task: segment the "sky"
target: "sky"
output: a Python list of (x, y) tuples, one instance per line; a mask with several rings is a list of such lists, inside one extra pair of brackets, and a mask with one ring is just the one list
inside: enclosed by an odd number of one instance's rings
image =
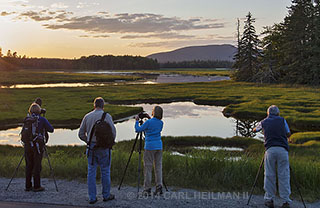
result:
[(153, 53), (168, 51), (187, 46), (221, 44), (236, 44), (236, 26), (238, 17), (241, 22), (241, 29), (246, 15), (250, 12), (256, 20), (254, 24), (258, 34), (262, 32), (264, 26), (269, 26), (282, 21), (287, 14), (287, 7), (291, 5), (291, 0), (57, 0), (0, 0), (0, 46), (4, 55), (9, 49), (13, 52), (30, 57), (77, 58), (90, 55), (135, 55), (146, 56)]

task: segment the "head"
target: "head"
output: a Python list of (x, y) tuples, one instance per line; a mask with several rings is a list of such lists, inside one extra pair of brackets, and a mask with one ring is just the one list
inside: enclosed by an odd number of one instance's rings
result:
[(95, 110), (97, 108), (103, 109), (104, 107), (105, 102), (103, 98), (101, 97), (97, 97), (98, 98), (95, 98), (94, 102), (94, 106)]
[(160, 106), (156, 106), (153, 108), (152, 115), (152, 116), (161, 120), (163, 116), (163, 110)]
[(269, 115), (279, 116), (280, 114), (279, 108), (275, 105), (272, 105), (268, 108), (267, 113)]
[(41, 108), (42, 103), (42, 99), (39, 97), (37, 97), (34, 102), (35, 103), (39, 105)]
[(29, 108), (29, 114), (32, 115), (33, 114), (40, 115), (41, 111), (41, 107), (36, 103), (32, 103)]

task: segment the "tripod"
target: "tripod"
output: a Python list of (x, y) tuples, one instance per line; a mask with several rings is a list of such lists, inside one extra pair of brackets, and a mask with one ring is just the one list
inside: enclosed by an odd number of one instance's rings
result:
[[(58, 189), (54, 175), (52, 166), (51, 165), (51, 164), (47, 150), (46, 146), (44, 144), (44, 151), (47, 158), (48, 163), (50, 168), (50, 174), (52, 177), (53, 178), (56, 190), (58, 193)], [(24, 153), (20, 160), (20, 161), (14, 172), (14, 174), (12, 176), (10, 181), (5, 190), (7, 191), (13, 179), (16, 175), (19, 168), (25, 156), (25, 153)]]
[[(119, 185), (118, 189), (119, 191), (121, 187), (127, 170), (133, 153), (137, 142), (139, 138), (139, 146), (138, 150), (139, 154), (138, 167), (138, 178), (137, 193), (139, 193), (140, 185), (140, 181), (141, 163), (141, 159), (142, 143), (143, 137), (142, 132), (138, 132), (140, 133), (137, 133), (132, 149), (128, 160), (127, 162), (123, 176)], [(165, 187), (166, 191), (168, 191), (167, 187), (163, 179), (163, 184)], [(141, 125), (143, 121), (141, 119), (140, 122), (139, 120), (140, 124)]]
[[(248, 206), (249, 204), (255, 187), (261, 170), (264, 163), (264, 160), (265, 154), (264, 154), (261, 161), (260, 166), (258, 171), (252, 188), (250, 194), (247, 204)], [(304, 208), (306, 208), (306, 206), (298, 185), (298, 184), (295, 179), (295, 176), (291, 167), (290, 165), (290, 169), (293, 180), (296, 183), (294, 183), (300, 196), (302, 202), (304, 206)]]

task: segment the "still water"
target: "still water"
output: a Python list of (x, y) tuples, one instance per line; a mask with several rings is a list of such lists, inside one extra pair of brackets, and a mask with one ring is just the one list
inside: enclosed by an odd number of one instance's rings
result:
[[(19, 84), (7, 86), (3, 85), (0, 85), (0, 88), (14, 88), (18, 89), (25, 88), (44, 88), (65, 87), (81, 87), (102, 86), (106, 86), (112, 84), (112, 85), (133, 84), (149, 84), (172, 83), (181, 83), (202, 82), (206, 82), (217, 81), (228, 80), (231, 78), (224, 76), (194, 76), (190, 75), (172, 74), (143, 74), (136, 74), (144, 79), (136, 81), (131, 81), (117, 80), (113, 82), (99, 83), (57, 83), (35, 84)], [(133, 75), (129, 74), (121, 73), (117, 72), (117, 74), (126, 75)], [(110, 73), (104, 72), (100, 72), (103, 73)]]
[[(168, 104), (159, 104), (164, 110), (164, 118), (163, 116), (164, 127), (162, 133), (163, 136), (216, 136), (225, 138), (234, 136), (239, 132), (236, 130), (237, 124), (236, 120), (232, 118), (227, 118), (223, 116), (222, 111), (224, 107), (200, 105), (197, 105), (192, 102), (176, 102)], [(54, 133), (50, 135), (48, 145), (82, 145), (84, 143), (78, 139), (78, 129), (74, 130), (66, 129), (55, 129)], [(132, 117), (123, 122), (116, 123), (117, 135), (116, 141), (120, 141), (134, 139), (136, 135), (134, 129), (135, 119)], [(19, 134), (21, 127), (2, 131), (0, 131), (0, 144), (4, 144), (19, 145)], [(155, 105), (145, 104), (129, 105), (130, 106), (141, 106), (147, 113), (151, 115), (152, 109)]]

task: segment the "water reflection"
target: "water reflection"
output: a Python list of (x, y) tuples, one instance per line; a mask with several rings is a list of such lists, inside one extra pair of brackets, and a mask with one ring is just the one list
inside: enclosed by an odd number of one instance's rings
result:
[[(135, 84), (148, 84), (171, 83), (182, 83), (203, 82), (218, 81), (225, 80), (229, 80), (229, 77), (221, 76), (194, 76), (190, 75), (170, 74), (144, 74), (140, 73), (135, 75), (145, 78), (142, 80), (134, 81), (116, 80), (114, 82), (98, 83), (57, 83), (35, 84), (19, 84), (7, 86), (4, 85), (0, 86), (0, 88), (44, 88), (65, 87), (83, 87), (100, 86), (104, 86), (112, 84), (114, 85)], [(130, 74), (126, 73), (115, 73), (114, 74), (128, 75), (132, 76), (133, 73)]]
[(258, 121), (240, 120), (236, 120), (236, 136), (251, 137), (255, 137), (257, 134), (253, 132), (253, 129), (257, 126), (258, 122)]
[[(162, 134), (164, 136), (215, 136), (225, 138), (240, 135), (244, 136), (249, 134), (251, 129), (254, 127), (254, 123), (249, 124), (244, 121), (237, 121), (232, 118), (225, 118), (222, 113), (224, 107), (215, 106), (197, 105), (192, 102), (174, 102), (176, 103), (164, 104), (159, 104), (164, 110), (164, 128)], [(74, 130), (66, 129), (55, 129), (54, 133), (50, 135), (48, 145), (83, 145), (84, 143), (78, 139), (78, 129)], [(120, 141), (134, 139), (136, 135), (134, 128), (135, 119), (132, 117), (127, 120), (120, 123), (116, 123), (117, 135), (116, 141)], [(0, 132), (0, 144), (4, 144), (19, 145), (19, 133), (22, 127), (1, 131)], [(155, 105), (147, 104), (128, 105), (130, 106), (141, 106), (147, 113), (151, 115), (152, 109)]]

